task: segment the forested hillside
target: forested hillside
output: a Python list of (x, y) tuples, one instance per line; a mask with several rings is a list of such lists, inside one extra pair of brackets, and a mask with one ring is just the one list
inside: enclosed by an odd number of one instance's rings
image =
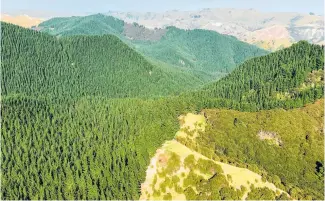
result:
[[(205, 137), (200, 143), (219, 157), (239, 162), (243, 165), (253, 164), (271, 174), (280, 171), (278, 175), (286, 189), (293, 189), (293, 194), (297, 191), (314, 199), (321, 199), (323, 184), (318, 179), (322, 176), (324, 168), (322, 156), (316, 152), (323, 140), (321, 136), (323, 111), (317, 107), (311, 110), (297, 109), (293, 114), (284, 113), (282, 109), (270, 114), (262, 113), (257, 122), (260, 127), (253, 127), (256, 114), (247, 112), (247, 119), (236, 111), (227, 111), (216, 117), (205, 108), (218, 108), (251, 111), (266, 109), (299, 107), (323, 97), (324, 88), (320, 83), (323, 78), (321, 73), (324, 63), (323, 47), (302, 42), (282, 51), (248, 60), (225, 78), (208, 86), (203, 90), (188, 92), (178, 96), (171, 95), (195, 88), (202, 81), (195, 76), (156, 60), (150, 62), (115, 36), (110, 35), (57, 37), (7, 24), (2, 22), (1, 33), (1, 118), (1, 199), (80, 199), (94, 200), (139, 199), (141, 184), (145, 179), (145, 171), (157, 149), (167, 140), (171, 140), (179, 129), (178, 117), (189, 112), (196, 113), (204, 110), (211, 120)], [(271, 148), (261, 142), (256, 147), (257, 154), (247, 150), (246, 144), (235, 144), (243, 142), (253, 146), (257, 139), (250, 137), (259, 128), (277, 132), (284, 142), (283, 147)], [(268, 119), (269, 115), (287, 120), (292, 117), (298, 118), (291, 128), (290, 121), (276, 127), (268, 127), (262, 121)], [(290, 161), (289, 165), (281, 163), (285, 171), (273, 166), (266, 167), (280, 158), (263, 156), (263, 151), (269, 151), (275, 155), (279, 154)], [(290, 172), (300, 174), (305, 167), (304, 175), (294, 179)], [(237, 55), (244, 48), (239, 45)], [(213, 143), (218, 141), (219, 133), (221, 138), (220, 144)], [(239, 131), (237, 127), (242, 127), (243, 133)], [(308, 157), (304, 162), (300, 157)], [(294, 131), (300, 132), (293, 136)], [(293, 138), (292, 145), (289, 138)], [(247, 139), (244, 134), (250, 135)]]
[(213, 31), (201, 30), (184, 30), (173, 27), (168, 27), (166, 34), (160, 41), (151, 41), (147, 42), (139, 41), (134, 42), (137, 49), (144, 54), (173, 65), (177, 65), (183, 68), (210, 73), (214, 79), (219, 78), (229, 73), (238, 65), (250, 58), (258, 56), (265, 55), (267, 52), (254, 46), (238, 41), (235, 37), (223, 35)]
[[(205, 107), (213, 107), (218, 105), (208, 101), (210, 99), (224, 99), (223, 104), (233, 108), (249, 111), (254, 111), (262, 109), (269, 109), (277, 107), (286, 107), (284, 108), (300, 107), (307, 103), (312, 102), (323, 96), (324, 88), (323, 84), (318, 84), (323, 82), (324, 78), (323, 74), (324, 60), (324, 46), (310, 44), (304, 41), (302, 41), (289, 48), (269, 54), (265, 56), (257, 57), (249, 60), (245, 62), (237, 68), (228, 76), (210, 85), (206, 86), (203, 90), (189, 94), (190, 97), (196, 96), (198, 100), (202, 100)], [(314, 79), (309, 78), (314, 75)], [(309, 87), (302, 87), (307, 85)]]
[[(56, 18), (46, 21), (39, 25), (42, 31), (48, 33), (58, 36), (77, 35), (93, 35), (114, 34), (147, 57), (166, 63), (176, 68), (181, 69), (193, 74), (199, 75), (203, 73), (209, 75), (204, 77), (203, 81), (206, 83), (217, 79), (224, 76), (233, 70), (239, 64), (250, 58), (257, 56), (265, 55), (267, 51), (260, 49), (255, 46), (242, 42), (231, 36), (223, 35), (213, 31), (203, 30), (184, 30), (173, 27), (169, 27), (165, 29), (150, 30), (137, 24), (128, 24), (111, 16), (107, 16), (100, 14), (82, 17)], [(138, 33), (147, 35), (141, 38)]]
[(202, 82), (197, 78), (184, 72), (180, 71), (164, 69), (152, 64), (113, 35), (93, 36), (81, 36), (62, 38), (59, 39), (50, 35), (18, 27), (10, 24), (2, 23), (2, 29), (1, 52), (2, 60), (1, 64), (2, 70), (2, 95), (15, 94), (24, 94), (30, 96), (51, 96), (57, 98), (64, 98), (96, 95), (108, 97), (128, 97), (155, 96), (166, 95), (183, 92), (185, 90), (198, 87)]
[[(324, 134), (323, 130), (324, 106), (324, 99), (316, 101), (314, 104), (309, 104), (302, 108), (287, 110), (279, 109), (254, 112), (241, 112), (232, 110), (218, 109), (210, 109), (204, 110), (200, 113), (205, 116), (207, 123), (203, 132), (198, 132), (197, 136), (195, 140), (178, 136), (178, 140), (193, 150), (197, 151), (211, 159), (241, 167), (248, 168), (253, 171), (262, 175), (263, 179), (273, 183), (279, 188), (289, 193), (292, 198), (301, 200), (322, 199), (324, 196)], [(191, 132), (185, 130), (190, 136)]]
[(115, 199), (138, 199), (140, 195), (140, 184), (145, 178), (145, 171), (150, 158), (164, 141), (173, 137), (177, 129), (177, 116), (186, 111), (186, 104), (170, 100), (148, 101), (136, 99), (120, 99), (112, 100), (104, 98), (89, 97), (75, 101), (58, 104), (54, 102), (22, 96), (8, 97), (4, 96), (2, 100), (1, 109), (2, 123), (1, 148), (2, 152), (1, 163), (1, 194), (3, 199), (70, 199), (104, 200)]

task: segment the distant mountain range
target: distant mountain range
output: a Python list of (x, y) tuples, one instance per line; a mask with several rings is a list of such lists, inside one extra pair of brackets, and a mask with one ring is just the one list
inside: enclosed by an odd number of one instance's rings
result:
[(314, 15), (313, 13), (309, 14), (291, 13), (261, 12), (251, 9), (242, 10), (236, 9), (217, 8), (215, 9), (205, 9), (197, 11), (179, 11), (177, 10), (160, 13), (148, 12), (144, 13), (138, 12), (119, 12), (111, 11), (105, 14), (114, 16), (130, 23), (136, 22), (149, 28), (163, 28), (169, 26), (173, 26), (184, 29), (203, 29), (216, 31), (220, 33), (234, 36), (241, 40), (258, 46), (268, 50), (275, 50), (283, 47), (287, 47), (296, 42), (302, 40), (306, 40), (312, 43), (320, 44), (324, 44), (324, 21), (323, 16)]

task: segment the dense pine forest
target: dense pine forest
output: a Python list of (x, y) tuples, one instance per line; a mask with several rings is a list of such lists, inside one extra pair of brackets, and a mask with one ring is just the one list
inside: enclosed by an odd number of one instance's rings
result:
[(172, 138), (178, 128), (176, 117), (186, 110), (180, 105), (171, 101), (145, 101), (136, 99), (128, 100), (110, 100), (103, 98), (83, 98), (73, 103), (57, 104), (28, 97), (11, 97), (4, 100), (2, 104), (2, 159), (2, 198), (7, 199), (125, 199), (139, 199), (140, 185), (145, 177), (145, 173), (150, 157), (165, 140)]
[[(247, 60), (255, 54), (241, 55), (242, 51), (248, 50), (241, 46), (230, 55), (239, 55), (230, 66), (240, 65), (227, 76), (218, 81), (199, 89), (206, 81), (200, 75), (166, 66), (146, 58), (124, 43), (118, 37), (111, 35), (102, 35), (94, 36), (84, 35), (60, 37), (22, 28), (1, 22), (1, 96), (1, 199), (104, 199), (138, 199), (140, 195), (140, 187), (145, 178), (145, 172), (151, 158), (164, 141), (173, 139), (179, 128), (178, 116), (190, 112), (196, 113), (205, 109), (214, 108), (240, 110), (249, 112), (276, 108), (285, 109), (302, 107), (323, 97), (324, 89), (322, 84), (324, 60), (324, 47), (301, 42), (281, 51)], [(228, 151), (213, 153), (230, 161), (238, 157), (237, 162), (243, 165), (256, 165), (258, 169), (267, 171), (275, 178), (279, 177), (283, 190), (299, 194), (300, 198), (322, 199), (324, 195), (320, 190), (324, 187), (322, 181), (324, 160), (320, 155), (307, 153), (316, 151), (324, 139), (314, 133), (310, 134), (312, 142), (302, 145), (306, 155), (317, 171), (304, 163), (297, 169), (294, 163), (284, 166), (266, 167), (270, 162), (277, 162), (276, 157), (265, 163), (267, 150), (289, 159), (295, 149), (294, 141), (286, 140), (291, 151), (279, 150), (275, 148), (266, 148), (260, 144), (254, 147), (254, 138), (247, 138), (247, 146), (242, 147), (236, 144), (245, 138), (244, 134), (237, 140), (235, 134), (238, 130), (227, 136), (227, 127), (210, 127), (207, 132), (207, 137), (198, 142), (198, 146), (206, 146), (212, 149), (228, 147)], [(322, 123), (315, 120), (304, 125), (321, 129)], [(237, 121), (231, 123), (241, 125), (244, 132), (250, 132), (244, 128), (245, 121), (239, 116)], [(290, 173), (299, 173), (305, 167), (307, 172), (297, 180)], [(221, 119), (215, 120), (214, 115), (210, 114), (213, 123), (220, 124), (230, 121)], [(219, 143), (216, 129), (222, 129), (222, 139)], [(281, 119), (291, 117), (281, 112), (270, 115), (281, 115)], [(294, 155), (296, 163), (303, 153)], [(255, 199), (259, 192), (254, 191), (250, 196)], [(323, 117), (323, 111), (315, 110), (320, 113), (317, 118)], [(120, 27), (120, 22), (115, 22), (114, 26)], [(278, 127), (283, 133), (287, 128)], [(258, 154), (251, 154), (251, 148)], [(201, 63), (201, 71), (206, 64)], [(239, 152), (233, 151), (236, 145)], [(236, 112), (231, 117), (237, 118)], [(209, 139), (213, 139), (213, 143), (209, 143)], [(281, 172), (283, 167), (287, 170)]]
[(7, 95), (16, 93), (32, 96), (53, 96), (53, 98), (71, 98), (95, 95), (110, 97), (114, 97), (157, 96), (179, 93), (185, 90), (198, 87), (202, 82), (196, 76), (181, 72), (173, 69), (161, 68), (148, 62), (145, 58), (130, 48), (116, 37), (111, 35), (97, 36), (78, 36), (59, 39), (53, 36), (22, 28), (4, 23), (2, 23), (2, 38), (1, 42), (2, 70), (2, 94)]

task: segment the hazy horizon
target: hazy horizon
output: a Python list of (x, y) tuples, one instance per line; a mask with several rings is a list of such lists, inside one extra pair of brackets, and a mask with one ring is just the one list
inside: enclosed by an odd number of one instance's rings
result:
[(101, 0), (87, 1), (82, 1), (72, 0), (68, 1), (58, 0), (55, 1), (51, 0), (31, 0), (28, 2), (20, 0), (2, 0), (1, 5), (1, 13), (12, 15), (18, 15), (25, 14), (37, 17), (49, 17), (57, 15), (65, 16), (68, 15), (85, 15), (97, 13), (105, 13), (110, 11), (131, 12), (163, 12), (173, 10), (189, 11), (196, 10), (200, 10), (206, 8), (224, 8), (247, 9), (254, 9), (263, 12), (287, 12), (308, 13), (312, 12), (318, 15), (324, 15), (324, 4), (322, 0), (298, 1), (289, 0), (285, 1), (275, 0), (268, 3), (264, 1), (252, 0), (243, 1), (237, 0), (221, 1), (223, 0), (179, 0), (177, 1), (167, 0), (162, 4), (156, 0), (138, 0), (136, 5), (132, 0), (108, 1)]

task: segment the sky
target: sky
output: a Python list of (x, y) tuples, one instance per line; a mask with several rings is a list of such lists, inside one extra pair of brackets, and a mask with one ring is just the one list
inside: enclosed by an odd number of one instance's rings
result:
[(1, 13), (14, 14), (29, 14), (34, 13), (34, 15), (79, 15), (104, 12), (113, 11), (120, 11), (161, 12), (168, 10), (198, 10), (204, 8), (238, 8), (247, 9), (251, 8), (262, 11), (271, 12), (292, 12), (307, 13), (312, 12), (318, 15), (324, 15), (324, 0), (1, 0)]

